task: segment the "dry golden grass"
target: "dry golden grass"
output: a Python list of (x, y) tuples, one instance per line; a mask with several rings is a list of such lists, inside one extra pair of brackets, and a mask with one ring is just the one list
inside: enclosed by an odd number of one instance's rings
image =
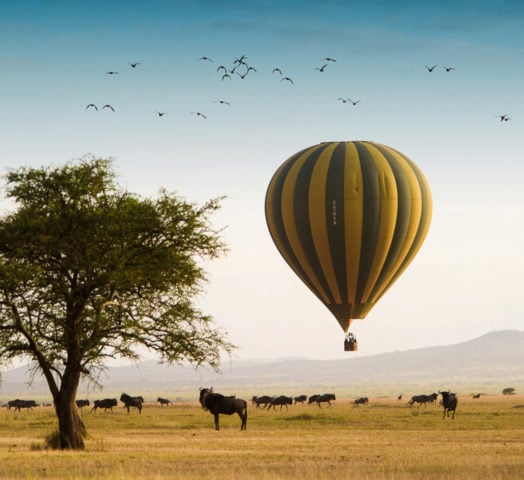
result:
[(267, 411), (249, 406), (248, 430), (241, 433), (239, 417), (221, 416), (221, 431), (213, 430), (212, 416), (196, 403), (177, 404), (166, 408), (147, 403), (141, 416), (134, 412), (128, 415), (120, 406), (114, 412), (83, 413), (89, 434), (84, 452), (62, 452), (43, 449), (44, 437), (56, 428), (52, 408), (39, 408), (29, 412), (15, 413), (6, 409), (0, 409), (0, 479), (97, 479), (120, 480), (134, 478), (159, 480), (176, 479), (302, 479), (343, 479), (356, 478), (360, 480), (407, 479), (471, 479), (496, 480), (524, 478), (524, 398), (496, 396), (473, 399), (461, 396), (455, 420), (442, 419), (442, 409), (435, 406), (408, 408), (405, 400), (371, 398), (368, 407), (353, 408), (350, 400), (336, 400), (332, 407), (319, 409), (315, 406), (294, 406), (286, 410)]

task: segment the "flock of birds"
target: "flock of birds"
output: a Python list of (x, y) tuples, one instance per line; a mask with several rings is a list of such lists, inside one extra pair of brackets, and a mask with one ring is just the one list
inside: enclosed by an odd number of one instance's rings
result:
[[(222, 82), (226, 80), (231, 82), (236, 75), (243, 80), (252, 72), (257, 73), (257, 69), (246, 62), (248, 57), (243, 53), (240, 57), (236, 57), (230, 67), (222, 64), (217, 67), (216, 70), (220, 77)], [(330, 65), (338, 61), (331, 57), (325, 57), (319, 60), (323, 63), (313, 69), (323, 74)], [(283, 70), (279, 67), (272, 68), (272, 75), (276, 75), (282, 81), (294, 85), (294, 81), (290, 76), (284, 75)], [(348, 97), (338, 97), (336, 100), (356, 107), (362, 100), (354, 100)], [(501, 122), (507, 122), (511, 120), (508, 114), (494, 115)], [(198, 111), (192, 111), (188, 113), (204, 119), (208, 119), (207, 115)], [(214, 63), (213, 59), (207, 56), (202, 56), (196, 61)], [(439, 64), (429, 66), (425, 65), (426, 70), (430, 73), (435, 72)], [(100, 110), (107, 109), (115, 113), (115, 108), (109, 104), (104, 104)], [(98, 105), (90, 103), (86, 106), (86, 110), (92, 109), (99, 111)], [(445, 65), (441, 67), (448, 73), (455, 70), (455, 67)], [(223, 100), (215, 100), (213, 103), (230, 106), (230, 102)], [(135, 70), (141, 63), (139, 62), (128, 62), (130, 67)], [(119, 75), (118, 71), (109, 70), (105, 73), (110, 76)], [(158, 117), (162, 117), (168, 114), (168, 112), (155, 110)]]

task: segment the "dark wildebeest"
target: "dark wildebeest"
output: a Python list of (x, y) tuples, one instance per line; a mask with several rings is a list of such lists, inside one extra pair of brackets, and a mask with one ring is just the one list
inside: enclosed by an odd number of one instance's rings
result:
[(28, 410), (33, 409), (31, 408), (36, 407), (39, 405), (33, 400), (28, 400), (16, 399), (14, 400), (8, 401), (7, 406), (8, 409), (14, 408), (15, 411), (20, 411), (24, 408)]
[(321, 403), (328, 403), (328, 408), (331, 407), (331, 403), (329, 403), (333, 400), (337, 400), (335, 394), (331, 393), (324, 393), (326, 394), (319, 395), (316, 400), (317, 406), (321, 408)]
[(117, 406), (117, 399), (115, 398), (105, 398), (107, 399), (95, 400), (91, 411), (95, 411), (99, 408), (103, 408), (106, 412), (109, 408), (113, 413), (113, 407)]
[(168, 399), (160, 397), (158, 397), (157, 400), (160, 404), (162, 406), (166, 405), (167, 407), (169, 404), (173, 405), (173, 403)]
[(452, 419), (454, 419), (456, 409), (458, 402), (458, 400), (455, 393), (451, 393), (450, 391), (439, 391), (442, 397), (442, 405), (444, 409), (443, 414), (443, 419), (447, 415), (449, 418), (449, 413), (452, 412)]
[(308, 401), (308, 405), (311, 404), (316, 403), (318, 399), (320, 396), (320, 394), (315, 394), (310, 396), (309, 395)]
[(271, 402), (273, 397), (266, 395), (262, 395), (264, 396), (253, 396), (252, 399), (252, 403), (256, 405), (256, 408), (260, 408), (260, 406), (267, 407)]
[(302, 404), (307, 400), (307, 396), (305, 395), (301, 395), (294, 397), (294, 404), (300, 403)]
[(476, 394), (472, 395), (472, 398), (475, 399), (479, 399), (481, 395), (479, 392), (478, 394)]
[(137, 396), (133, 397), (125, 393), (122, 393), (120, 399), (124, 404), (124, 408), (128, 409), (127, 410), (128, 415), (129, 413), (131, 408), (134, 408), (139, 409), (138, 410), (141, 415), (142, 407), (144, 400), (142, 396)]
[(353, 405), (354, 407), (358, 407), (360, 405), (364, 405), (368, 404), (369, 400), (368, 397), (361, 397), (354, 400)]
[(77, 407), (81, 410), (84, 408), (82, 407), (90, 406), (90, 401), (87, 399), (77, 399), (75, 402)]
[(209, 411), (214, 417), (215, 430), (219, 430), (219, 414), (231, 415), (237, 413), (241, 419), (241, 431), (246, 430), (247, 422), (247, 402), (242, 399), (238, 399), (234, 396), (225, 396), (221, 394), (213, 392), (213, 388), (200, 388), (199, 401), (203, 409)]
[(415, 403), (426, 405), (426, 403), (435, 403), (436, 399), (437, 399), (438, 395), (437, 393), (434, 393), (430, 395), (418, 395), (412, 396), (410, 400), (407, 405), (411, 406)]
[(289, 397), (282, 395), (275, 397), (272, 398), (270, 403), (268, 407), (268, 411), (272, 407), (273, 407), (274, 411), (279, 404), (280, 408), (281, 411), (283, 406), (286, 406), (286, 409), (288, 409), (288, 405), (292, 405), (293, 401), (292, 397)]

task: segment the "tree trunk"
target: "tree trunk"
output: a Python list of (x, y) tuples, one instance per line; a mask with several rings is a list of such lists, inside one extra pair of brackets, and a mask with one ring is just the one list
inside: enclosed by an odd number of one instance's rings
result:
[(61, 449), (67, 449), (84, 450), (84, 436), (86, 432), (84, 423), (80, 417), (78, 410), (75, 404), (58, 408), (57, 409), (57, 413), (59, 429), (59, 444)]
[(75, 401), (78, 382), (67, 382), (64, 377), (58, 397), (55, 400), (55, 408), (58, 419), (59, 435), (59, 445), (61, 449), (84, 450), (84, 438), (86, 431), (84, 423), (81, 418), (77, 407)]

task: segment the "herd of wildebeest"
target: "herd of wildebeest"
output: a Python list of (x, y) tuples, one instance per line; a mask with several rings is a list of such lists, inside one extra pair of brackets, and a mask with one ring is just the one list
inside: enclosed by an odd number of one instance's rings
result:
[[(247, 410), (248, 402), (235, 396), (227, 396), (213, 391), (213, 388), (199, 388), (199, 401), (203, 409), (210, 412), (214, 418), (215, 429), (219, 431), (219, 414), (230, 415), (237, 413), (241, 420), (241, 430), (245, 430), (247, 426)], [(256, 409), (276, 410), (299, 404), (315, 405), (321, 409), (324, 404), (329, 408), (336, 399), (334, 392), (307, 396), (303, 394), (294, 397), (283, 395), (270, 395), (252, 396), (251, 403)], [(441, 397), (440, 405), (443, 409), (443, 418), (449, 417), (454, 418), (458, 402), (456, 394), (449, 391), (439, 391), (438, 393), (415, 395), (405, 404), (409, 407), (418, 406), (426, 406), (426, 404), (436, 404), (439, 394)], [(92, 403), (87, 399), (76, 399), (76, 405), (82, 412), (85, 407), (90, 407), (90, 412), (95, 412), (99, 409), (113, 412), (113, 408), (118, 406), (117, 398), (105, 398), (96, 400)], [(122, 392), (120, 399), (128, 414), (134, 408), (141, 414), (144, 403), (144, 396), (132, 396)], [(35, 400), (14, 399), (7, 402), (6, 407), (18, 411), (24, 409), (29, 410), (40, 405)], [(359, 397), (353, 400), (353, 407), (366, 406), (369, 402), (369, 397)], [(158, 397), (157, 402), (162, 406), (174, 405), (168, 398)], [(398, 395), (398, 400), (402, 401), (402, 395)], [(478, 398), (479, 394), (473, 397)]]

